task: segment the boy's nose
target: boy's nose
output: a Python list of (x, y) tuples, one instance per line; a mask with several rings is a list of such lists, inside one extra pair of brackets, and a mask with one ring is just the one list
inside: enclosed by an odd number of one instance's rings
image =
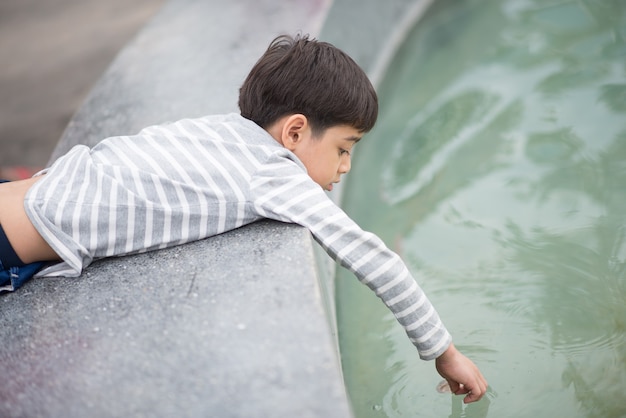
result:
[(341, 163), (338, 170), (340, 174), (344, 174), (349, 172), (351, 168), (351, 159), (349, 154), (345, 154), (342, 159)]

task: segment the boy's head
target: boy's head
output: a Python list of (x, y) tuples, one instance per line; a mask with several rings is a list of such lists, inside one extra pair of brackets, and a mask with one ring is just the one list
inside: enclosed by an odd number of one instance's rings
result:
[(239, 105), (242, 116), (253, 121), (266, 129), (281, 118), (293, 114), (303, 114), (307, 119), (315, 135), (319, 135), (331, 127), (342, 125), (350, 126), (362, 133), (370, 131), (375, 123), (378, 111), (377, 95), (366, 74), (349, 56), (329, 43), (311, 40), (306, 36), (291, 37), (284, 35), (273, 40), (267, 50), (251, 70), (240, 90)]

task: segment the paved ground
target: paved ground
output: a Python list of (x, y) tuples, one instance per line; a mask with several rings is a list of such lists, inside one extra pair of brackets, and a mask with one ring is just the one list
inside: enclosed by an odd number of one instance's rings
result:
[(1, 0), (0, 5), (0, 177), (13, 179), (26, 177), (39, 167), (44, 166), (69, 120), (88, 92), (118, 52), (154, 14), (166, 0)]

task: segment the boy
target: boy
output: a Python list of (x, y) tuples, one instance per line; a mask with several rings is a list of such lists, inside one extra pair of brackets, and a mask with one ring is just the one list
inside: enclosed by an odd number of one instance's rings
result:
[(360, 281), (369, 286), (395, 314), (423, 359), (436, 359), (437, 370), (449, 382), (452, 392), (466, 395), (465, 402), (480, 400), (488, 385), (475, 364), (457, 351), (439, 317), (398, 256), (385, 247), (379, 238), (360, 229), (326, 194), (350, 168), (351, 149), (376, 122), (378, 107), (376, 93), (364, 72), (346, 54), (331, 45), (302, 37), (282, 37), (276, 38), (250, 72), (240, 90), (240, 113), (183, 120), (171, 124), (144, 128), (138, 135), (107, 138), (91, 149), (80, 144), (32, 179), (0, 184), (0, 272), (4, 272), (6, 286), (12, 290), (39, 270), (39, 277), (78, 276), (94, 259), (153, 250), (208, 237), (245, 225), (263, 217), (306, 226), (332, 258), (356, 274)]

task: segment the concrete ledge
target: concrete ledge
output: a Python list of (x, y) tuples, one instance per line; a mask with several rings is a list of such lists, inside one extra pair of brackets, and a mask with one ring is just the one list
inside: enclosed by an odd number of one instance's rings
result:
[[(4, 383), (0, 386), (0, 416), (93, 417), (117, 416), (184, 417), (204, 416), (227, 417), (346, 417), (351, 415), (343, 384), (335, 342), (323, 309), (310, 234), (299, 226), (264, 221), (203, 241), (148, 254), (104, 260), (93, 265), (78, 279), (44, 279), (31, 281), (18, 292), (1, 297), (0, 362)], [(249, 0), (234, 2), (170, 0), (159, 14), (115, 60), (70, 123), (51, 159), (53, 160), (77, 143), (93, 145), (105, 137), (137, 132), (145, 126), (176, 119), (237, 110), (238, 89), (249, 69), (274, 37), (282, 32), (318, 34), (330, 3), (325, 1), (276, 2), (272, 0)]]
[(314, 273), (312, 248), (301, 244), (309, 240), (307, 231), (297, 226), (264, 221), (210, 239), (179, 247), (141, 255), (97, 262), (79, 279), (37, 280), (16, 293), (1, 297), (2, 326), (0, 330), (3, 383), (0, 390), (0, 416), (93, 417), (149, 416), (154, 417), (343, 417), (349, 415), (333, 341), (328, 330)]

